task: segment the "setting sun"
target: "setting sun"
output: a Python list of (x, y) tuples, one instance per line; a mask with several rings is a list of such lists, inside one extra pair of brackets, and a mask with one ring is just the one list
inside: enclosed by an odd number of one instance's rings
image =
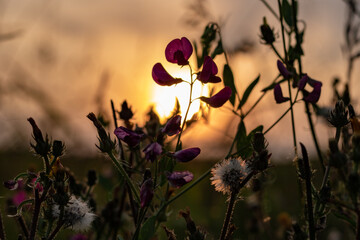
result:
[[(181, 114), (184, 118), (184, 115), (189, 103), (190, 85), (187, 83), (181, 83), (174, 86), (167, 87), (161, 86), (155, 84), (153, 92), (152, 100), (155, 104), (155, 109), (162, 119), (163, 118), (168, 116), (174, 108), (176, 101), (176, 97), (179, 101)], [(169, 67), (167, 69), (171, 75), (177, 78), (181, 78), (187, 82), (190, 82), (190, 73), (189, 68), (185, 67), (180, 69), (176, 68), (172, 69)], [(208, 96), (208, 88), (204, 86), (198, 81), (193, 84), (192, 100), (201, 96)], [(187, 119), (190, 119), (193, 115), (199, 111), (201, 102), (199, 100), (195, 100), (191, 105)]]

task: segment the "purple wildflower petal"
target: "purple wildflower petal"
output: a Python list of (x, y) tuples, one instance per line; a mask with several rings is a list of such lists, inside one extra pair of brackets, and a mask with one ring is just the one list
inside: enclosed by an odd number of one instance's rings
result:
[(283, 63), (279, 60), (277, 60), (277, 66), (280, 73), (285, 79), (287, 79), (291, 78), (292, 74), (292, 73), (287, 70)]
[(187, 171), (180, 172), (178, 171), (174, 171), (176, 172), (169, 173), (167, 174), (167, 178), (170, 184), (174, 187), (179, 188), (186, 184), (187, 183), (193, 180), (193, 175), (191, 172)]
[(201, 152), (200, 148), (194, 147), (196, 148), (190, 148), (178, 151), (174, 153), (173, 152), (173, 156), (177, 161), (182, 162), (188, 162), (192, 160), (197, 157), (200, 153)]
[(302, 91), (302, 89), (303, 91), (309, 79), (308, 75), (306, 73), (300, 80), (298, 84), (298, 89)]
[(115, 129), (114, 134), (121, 140), (128, 144), (129, 147), (135, 147), (140, 143), (141, 139), (143, 136), (143, 134), (139, 134), (131, 130), (121, 126)]
[(161, 63), (156, 63), (153, 68), (152, 71), (152, 76), (155, 82), (160, 85), (163, 86), (170, 86), (174, 84), (177, 84), (183, 81), (183, 80), (179, 78), (175, 78), (170, 75), (164, 68)]
[(22, 202), (26, 200), (26, 192), (24, 190), (20, 190), (22, 191), (17, 192), (13, 197), (12, 199), (13, 203), (15, 206), (19, 206)]
[(161, 154), (162, 152), (162, 147), (159, 143), (155, 142), (154, 142), (145, 147), (146, 148), (142, 151), (145, 153), (145, 158), (150, 161), (153, 162), (156, 160), (157, 156)]
[(17, 181), (11, 180), (7, 180), (9, 181), (6, 181), (3, 183), (4, 187), (10, 190), (15, 190), (17, 189), (19, 185)]
[(165, 52), (166, 60), (172, 63), (176, 63), (179, 65), (183, 66), (188, 64), (188, 60), (192, 54), (193, 50), (192, 46), (190, 42), (187, 38), (184, 37), (180, 39), (175, 39), (170, 42), (167, 46)]
[(303, 100), (310, 103), (316, 103), (319, 99), (321, 94), (321, 90), (322, 84), (323, 83), (319, 82), (315, 84), (314, 83), (313, 90), (313, 91), (308, 94)]
[(276, 84), (274, 88), (274, 95), (276, 103), (280, 104), (281, 103), (288, 101), (289, 99), (288, 97), (284, 97), (281, 89), (280, 84)]
[(168, 120), (168, 121), (164, 127), (161, 131), (169, 136), (172, 136), (178, 134), (181, 130), (180, 123), (181, 125), (181, 116), (179, 115), (177, 115)]
[(153, 188), (153, 184), (154, 184), (152, 179), (150, 178), (146, 180), (145, 180), (141, 187), (140, 192), (140, 196), (141, 208), (143, 208), (149, 205), (153, 197), (154, 193)]
[(218, 73), (218, 69), (215, 63), (210, 56), (206, 56), (204, 60), (203, 68), (201, 72), (199, 73), (198, 78), (202, 83), (207, 83), (209, 82), (214, 83), (221, 82), (221, 78), (216, 76), (214, 76)]
[(230, 87), (226, 86), (216, 94), (210, 98), (202, 96), (200, 99), (208, 104), (212, 107), (217, 108), (222, 106), (223, 105), (230, 99), (232, 91)]

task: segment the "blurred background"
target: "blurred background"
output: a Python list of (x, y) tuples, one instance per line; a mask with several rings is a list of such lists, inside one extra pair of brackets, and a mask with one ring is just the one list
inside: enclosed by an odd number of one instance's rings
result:
[[(252, 105), (265, 87), (277, 76), (276, 57), (269, 47), (261, 44), (259, 28), (264, 15), (279, 36), (280, 27), (278, 22), (261, 1), (231, 0), (218, 1), (212, 0), (176, 0), (170, 1), (158, 0), (146, 1), (102, 0), (54, 1), (42, 0), (24, 1), (0, 0), (0, 175), (2, 180), (11, 178), (21, 169), (27, 169), (30, 164), (29, 142), (31, 138), (31, 128), (26, 119), (33, 116), (41, 129), (54, 139), (64, 140), (68, 149), (64, 165), (77, 166), (80, 177), (86, 175), (87, 170), (80, 167), (86, 162), (86, 166), (97, 168), (101, 157), (94, 145), (97, 141), (95, 128), (85, 116), (90, 112), (103, 115), (110, 123), (109, 131), (113, 132), (110, 102), (111, 98), (119, 110), (122, 101), (127, 100), (135, 114), (135, 119), (141, 127), (145, 122), (147, 113), (152, 106), (162, 119), (169, 115), (175, 104), (175, 97), (179, 98), (182, 109), (186, 107), (187, 91), (186, 86), (160, 87), (152, 80), (151, 71), (154, 64), (160, 61), (172, 75), (186, 78), (187, 71), (167, 63), (164, 52), (166, 46), (172, 39), (184, 37), (198, 42), (204, 28), (209, 21), (217, 22), (221, 28), (225, 50), (229, 55), (229, 61), (234, 73), (237, 88), (240, 93), (260, 74), (260, 82), (250, 97), (248, 106)], [(319, 105), (326, 107), (332, 106), (332, 83), (335, 76), (345, 83), (347, 76), (347, 56), (344, 50), (347, 7), (343, 0), (309, 0), (300, 2), (299, 18), (304, 20), (305, 36), (304, 49), (305, 55), (303, 63), (304, 69), (312, 78), (322, 81), (323, 87)], [(184, 146), (199, 146), (203, 151), (192, 167), (201, 173), (199, 169), (207, 169), (214, 162), (224, 158), (235, 134), (238, 121), (227, 107), (211, 110), (209, 122), (196, 124), (193, 129), (197, 134), (184, 136)], [(273, 161), (277, 164), (284, 163), (291, 165), (293, 154), (290, 116), (286, 116), (267, 136)], [(267, 129), (289, 106), (275, 104), (272, 93), (268, 93), (263, 100), (245, 121), (247, 128), (252, 129), (261, 124)], [(306, 143), (311, 154), (314, 150), (303, 104), (294, 106), (298, 141)], [(327, 122), (317, 117), (315, 122), (322, 149), (326, 151), (328, 138), (334, 136), (334, 129), (329, 128)], [(350, 94), (355, 97), (359, 91), (359, 63), (354, 62)], [(215, 58), (221, 76), (224, 57)], [(271, 0), (269, 4), (277, 10), (277, 1)], [(359, 102), (353, 102), (355, 111), (359, 112)], [(282, 50), (279, 38), (275, 45)], [(194, 55), (189, 61), (195, 66)], [(275, 178), (285, 182), (287, 177)], [(199, 201), (210, 197), (200, 196)], [(285, 204), (277, 203), (279, 207)]]

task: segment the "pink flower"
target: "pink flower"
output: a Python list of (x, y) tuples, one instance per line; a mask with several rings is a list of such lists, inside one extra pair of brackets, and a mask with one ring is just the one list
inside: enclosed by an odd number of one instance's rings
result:
[(192, 160), (197, 157), (200, 153), (201, 152), (200, 148), (194, 147), (196, 148), (190, 148), (178, 151), (174, 153), (173, 152), (173, 156), (177, 161), (182, 162), (188, 162)]
[(153, 68), (152, 71), (152, 76), (155, 82), (160, 85), (163, 86), (170, 86), (174, 84), (177, 84), (183, 81), (183, 80), (179, 78), (175, 78), (170, 75), (164, 68), (161, 63), (156, 63)]
[(287, 101), (290, 100), (288, 97), (284, 97), (281, 89), (280, 84), (276, 84), (274, 88), (274, 95), (276, 103), (282, 103)]
[(218, 73), (218, 69), (215, 63), (210, 56), (206, 56), (204, 60), (203, 68), (201, 72), (198, 75), (198, 79), (203, 83), (209, 83), (207, 82), (214, 83), (221, 82), (221, 81), (220, 77), (216, 76), (214, 76)]
[(169, 182), (173, 187), (178, 188), (182, 187), (182, 186), (191, 181), (192, 181), (193, 177), (193, 175), (191, 172), (187, 171), (180, 172), (178, 171), (174, 171), (176, 172), (168, 173), (167, 174), (167, 178)]
[[(303, 90), (304, 96), (303, 100), (310, 103), (315, 103), (319, 100), (321, 93), (322, 82), (312, 79), (306, 75), (302, 78), (306, 77), (306, 83), (310, 83), (308, 84), (313, 87), (313, 90), (309, 93), (305, 90)], [(299, 90), (300, 88), (300, 84), (302, 84), (300, 79), (299, 86)], [(304, 85), (303, 89), (305, 87)]]
[(143, 134), (139, 134), (131, 130), (121, 126), (115, 129), (114, 133), (117, 137), (123, 141), (128, 144), (129, 147), (135, 147), (140, 143), (141, 139), (143, 136)]
[(155, 142), (150, 144), (142, 151), (145, 153), (145, 158), (150, 161), (153, 162), (157, 159), (155, 158), (162, 153), (162, 147), (159, 143)]
[(180, 39), (175, 39), (170, 42), (167, 46), (165, 52), (166, 60), (172, 63), (176, 63), (181, 66), (189, 64), (188, 60), (192, 54), (193, 50), (192, 46), (189, 40), (185, 37), (184, 37)]
[(216, 94), (210, 98), (202, 96), (200, 99), (208, 104), (212, 107), (217, 108), (222, 106), (227, 101), (228, 101), (231, 96), (231, 94), (232, 92), (230, 87), (226, 86)]
[(177, 115), (168, 120), (168, 121), (164, 127), (161, 131), (169, 136), (172, 136), (178, 134), (181, 130), (180, 123), (181, 125), (181, 116), (179, 115)]
[(150, 178), (146, 180), (145, 180), (141, 187), (140, 192), (140, 194), (141, 208), (145, 208), (144, 207), (149, 205), (152, 199), (154, 194), (153, 185), (154, 184), (152, 179)]
[(19, 206), (24, 200), (25, 202), (26, 196), (26, 192), (23, 190), (18, 191), (13, 197), (12, 200), (15, 206)]

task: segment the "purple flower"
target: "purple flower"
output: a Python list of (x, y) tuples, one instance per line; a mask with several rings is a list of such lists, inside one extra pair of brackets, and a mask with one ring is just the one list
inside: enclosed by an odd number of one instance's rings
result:
[(281, 103), (288, 101), (289, 99), (288, 97), (284, 97), (281, 89), (280, 84), (276, 84), (274, 88), (274, 95), (276, 103), (280, 104)]
[(114, 133), (117, 137), (123, 141), (128, 144), (129, 147), (136, 147), (140, 142), (143, 135), (144, 134), (139, 134), (131, 130), (121, 126), (115, 129)]
[(304, 90), (305, 87), (309, 79), (308, 75), (306, 73), (299, 81), (298, 85), (298, 89), (301, 91)]
[(193, 179), (193, 175), (191, 172), (187, 171), (180, 172), (178, 171), (174, 171), (176, 172), (168, 173), (167, 174), (167, 178), (169, 182), (173, 187), (178, 188), (182, 187), (184, 185), (189, 182)]
[(22, 202), (26, 200), (26, 192), (23, 190), (18, 191), (13, 197), (12, 200), (15, 206), (19, 206)]
[(146, 148), (142, 151), (145, 153), (145, 158), (150, 161), (153, 162), (157, 159), (155, 158), (162, 153), (162, 147), (159, 143), (155, 142), (154, 142), (145, 147)]
[(175, 78), (170, 75), (164, 68), (161, 63), (156, 63), (153, 68), (152, 71), (152, 76), (155, 82), (160, 85), (163, 86), (170, 86), (174, 84), (177, 84), (183, 81), (183, 80), (179, 78)]
[(314, 80), (311, 81), (313, 81), (311, 84), (309, 80), (309, 84), (313, 86), (313, 91), (309, 93), (308, 94), (308, 95), (304, 97), (304, 101), (311, 103), (315, 103), (319, 100), (321, 93), (321, 91), (322, 83), (318, 81)]
[(181, 130), (180, 123), (181, 125), (181, 116), (179, 115), (177, 115), (168, 120), (168, 121), (164, 127), (161, 131), (169, 136), (172, 136), (178, 134)]
[(19, 185), (17, 181), (12, 180), (8, 180), (8, 181), (3, 182), (4, 187), (10, 190), (15, 190), (17, 189)]
[(188, 60), (192, 54), (193, 50), (192, 46), (189, 40), (185, 37), (184, 37), (180, 39), (175, 39), (170, 42), (167, 46), (165, 52), (166, 60), (172, 63), (176, 63), (181, 66), (189, 64)]
[(277, 66), (280, 73), (285, 79), (287, 79), (291, 78), (292, 74), (292, 73), (287, 70), (283, 63), (279, 60), (277, 60)]
[(221, 82), (221, 81), (220, 77), (216, 76), (214, 76), (218, 73), (218, 69), (215, 63), (210, 56), (206, 56), (204, 60), (203, 68), (201, 72), (198, 75), (198, 79), (203, 83), (209, 83), (207, 82), (214, 83)]
[(175, 159), (180, 162), (188, 162), (192, 160), (197, 157), (200, 153), (201, 152), (200, 148), (194, 147), (196, 148), (190, 148), (178, 151), (172, 154)]
[(140, 196), (141, 208), (148, 206), (152, 199), (154, 194), (153, 188), (153, 184), (154, 184), (152, 179), (150, 178), (146, 180), (145, 180), (141, 187), (140, 192)]
[(217, 108), (222, 106), (227, 101), (228, 101), (231, 96), (231, 94), (232, 92), (230, 87), (226, 86), (216, 94), (210, 98), (202, 96), (200, 99), (208, 104), (212, 107)]

